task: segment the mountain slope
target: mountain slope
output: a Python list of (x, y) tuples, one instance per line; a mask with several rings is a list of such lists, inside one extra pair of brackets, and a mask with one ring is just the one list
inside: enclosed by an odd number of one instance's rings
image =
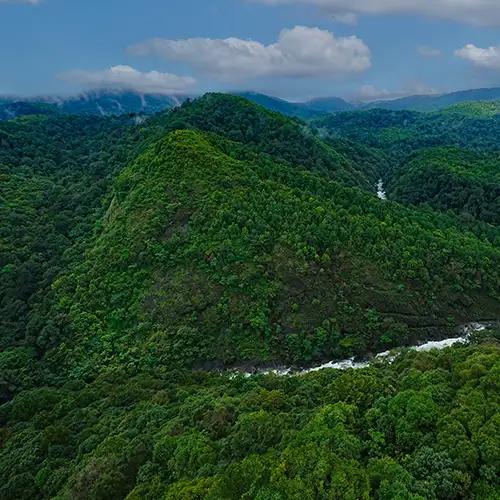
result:
[(474, 112), (451, 108), (440, 112), (424, 113), (412, 111), (393, 111), (378, 109), (333, 114), (311, 122), (319, 129), (323, 137), (343, 137), (375, 148), (382, 149), (402, 162), (417, 149), (440, 146), (454, 146), (477, 151), (498, 151), (498, 141), (500, 137), (500, 115), (491, 112), (491, 107), (489, 113), (482, 112), (478, 114), (476, 103)]
[(172, 96), (140, 94), (129, 92), (88, 92), (78, 96), (58, 101), (57, 103), (61, 111), (70, 114), (85, 114), (105, 116), (112, 115), (118, 115), (132, 113), (153, 114), (173, 107), (182, 103), (185, 97), (181, 96)]
[(33, 115), (50, 115), (58, 112), (56, 106), (48, 104), (24, 102), (20, 101), (13, 102), (0, 102), (0, 121), (9, 120), (17, 117)]
[(367, 190), (374, 191), (374, 186), (380, 174), (371, 167), (365, 170), (364, 165), (345, 154), (341, 154), (333, 147), (315, 135), (315, 130), (311, 129), (302, 121), (272, 112), (241, 97), (229, 95), (211, 93), (193, 101), (189, 101), (167, 113), (161, 114), (149, 120), (147, 130), (157, 130), (160, 136), (166, 131), (186, 128), (206, 131), (221, 135), (235, 141), (243, 143), (250, 147), (256, 152), (263, 152), (289, 164), (320, 173), (326, 176), (343, 182), (351, 186), (362, 187)]
[(326, 113), (330, 113), (355, 110), (356, 106), (348, 102), (343, 99), (336, 97), (326, 97), (324, 98), (316, 98), (302, 103), (303, 106), (309, 110), (317, 112)]
[(419, 214), (379, 201), (375, 197), (259, 157), (244, 161), (230, 157), (232, 145), (217, 137), (190, 131), (178, 131), (159, 141), (118, 177), (113, 199), (97, 239), (80, 266), (56, 285), (62, 314), (68, 318), (68, 341), (50, 356), (58, 366), (65, 362), (74, 375), (93, 374), (101, 368), (173, 367), (209, 363), (268, 362), (279, 359), (301, 362), (382, 349), (446, 329), (449, 319), (498, 312), (499, 248), (457, 227), (455, 222), (423, 212)]
[(406, 203), (428, 203), (439, 210), (453, 210), (465, 217), (472, 217), (500, 226), (500, 157), (498, 153), (483, 154), (449, 147), (426, 149), (413, 155), (408, 162), (396, 169), (391, 176), (388, 186), (389, 192), (393, 199)]
[(278, 98), (253, 92), (242, 92), (235, 95), (237, 95), (262, 106), (269, 110), (283, 114), (287, 116), (307, 119), (321, 116), (322, 112), (317, 110), (310, 109), (303, 103), (294, 103)]

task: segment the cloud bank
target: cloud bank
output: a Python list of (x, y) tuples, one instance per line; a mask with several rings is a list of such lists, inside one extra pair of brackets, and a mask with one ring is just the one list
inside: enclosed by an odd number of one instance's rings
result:
[(201, 38), (194, 38), (175, 40), (156, 38), (132, 46), (129, 50), (132, 54), (141, 56), (156, 55), (168, 60), (185, 63), (216, 79), (227, 81), (238, 81), (246, 78), (263, 77), (304, 77), (335, 76), (361, 72), (371, 67), (371, 55), (369, 49), (362, 40), (354, 36), (336, 38), (330, 31), (300, 26), (282, 30), (276, 43), (265, 45), (261, 42), (236, 38), (219, 39)]
[(189, 77), (176, 75), (168, 73), (162, 73), (157, 71), (141, 72), (129, 66), (123, 65), (117, 65), (105, 70), (99, 71), (73, 70), (59, 75), (60, 79), (91, 89), (104, 89), (128, 91), (132, 91), (142, 93), (165, 94), (175, 94), (182, 93), (195, 84), (195, 79)]
[(478, 47), (473, 44), (468, 44), (464, 47), (455, 51), (455, 55), (470, 62), (476, 66), (479, 67), (496, 70), (500, 70), (500, 46), (495, 47), (491, 46), (487, 48), (482, 48)]
[(338, 19), (350, 13), (352, 22), (352, 15), (361, 14), (399, 14), (422, 15), (472, 24), (483, 25), (500, 26), (500, 5), (498, 0), (252, 0), (261, 3), (271, 5), (294, 4), (307, 4), (317, 6), (328, 10)]

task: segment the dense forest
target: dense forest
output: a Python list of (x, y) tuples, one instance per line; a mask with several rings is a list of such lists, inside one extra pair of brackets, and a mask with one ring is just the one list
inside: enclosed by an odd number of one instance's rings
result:
[[(0, 124), (0, 498), (187, 499), (400, 498), (423, 499), (496, 498), (500, 493), (499, 347), (495, 328), (473, 338), (469, 344), (423, 354), (410, 350), (361, 370), (324, 370), (306, 375), (237, 374), (279, 364), (302, 367), (337, 359), (368, 355), (454, 335), (460, 324), (500, 320), (500, 117), (496, 103), (467, 104), (432, 113), (376, 110), (339, 112), (306, 122), (275, 113), (238, 96), (209, 94), (148, 118), (132, 114), (110, 117), (66, 114), (45, 106)], [(385, 183), (388, 200), (376, 197), (379, 178)]]

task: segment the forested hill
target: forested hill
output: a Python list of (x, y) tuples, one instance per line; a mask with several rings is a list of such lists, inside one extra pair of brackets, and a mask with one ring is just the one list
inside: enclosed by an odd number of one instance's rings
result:
[[(377, 352), (454, 335), (461, 323), (500, 319), (500, 231), (497, 215), (499, 121), (495, 113), (446, 112), (428, 115), (379, 111), (338, 113), (310, 124), (269, 111), (239, 96), (210, 94), (142, 121), (133, 116), (97, 117), (46, 113), (0, 122), (0, 498), (129, 498), (251, 498), (272, 499), (305, 498), (495, 498), (500, 491), (496, 473), (499, 458), (497, 373), (500, 360), (495, 330), (475, 338), (474, 344), (432, 353), (410, 352), (359, 371), (328, 370), (298, 377), (228, 375), (225, 369), (286, 363), (297, 366)], [(376, 185), (381, 177), (386, 183), (389, 200), (378, 199)], [(441, 181), (432, 186), (430, 171)]]
[(478, 102), (452, 106), (440, 112), (426, 113), (402, 111), (373, 110), (365, 112), (340, 113), (319, 119), (314, 122), (324, 139), (328, 141), (345, 138), (368, 145), (374, 150), (383, 151), (390, 160), (389, 167), (385, 169), (383, 176), (387, 183), (388, 194), (394, 199), (406, 203), (420, 204), (427, 203), (438, 210), (452, 210), (465, 220), (470, 217), (498, 225), (500, 218), (499, 195), (500, 115), (498, 102)]
[(412, 203), (416, 204), (427, 203), (440, 210), (452, 210), (464, 217), (470, 217), (482, 220), (496, 225), (500, 225), (500, 152), (488, 153), (473, 152), (462, 148), (448, 147), (444, 148), (429, 148), (414, 154), (411, 158), (393, 173), (389, 187), (394, 199), (407, 203)]

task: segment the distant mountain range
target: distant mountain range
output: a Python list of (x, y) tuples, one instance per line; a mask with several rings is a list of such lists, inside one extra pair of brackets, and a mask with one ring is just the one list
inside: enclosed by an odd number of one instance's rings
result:
[(185, 100), (188, 96), (158, 95), (146, 95), (130, 92), (117, 92), (95, 91), (80, 94), (75, 96), (65, 98), (61, 97), (36, 97), (28, 99), (14, 98), (0, 98), (0, 120), (10, 119), (19, 116), (37, 114), (46, 114), (60, 112), (69, 114), (107, 116), (131, 113), (152, 114), (177, 106)]
[(467, 102), (500, 100), (500, 88), (485, 88), (483, 89), (473, 89), (438, 95), (422, 95), (410, 96), (387, 101), (378, 101), (363, 105), (362, 109), (371, 109), (378, 108), (390, 110), (436, 111), (453, 105)]
[[(138, 114), (153, 114), (182, 104), (189, 96), (155, 95), (145, 95), (131, 92), (93, 91), (66, 98), (60, 97), (44, 97), (24, 98), (0, 97), (0, 121), (27, 115), (56, 113), (60, 112), (69, 114), (105, 116), (133, 113)], [(352, 103), (337, 97), (318, 98), (303, 102), (294, 102), (254, 92), (241, 92), (236, 94), (269, 109), (289, 116), (307, 119), (315, 118), (329, 113), (379, 108), (389, 110), (435, 111), (457, 104), (478, 101), (491, 101), (500, 100), (500, 88), (488, 88), (462, 91), (439, 95), (418, 95), (389, 100), (366, 103)]]
[(369, 109), (406, 110), (427, 112), (440, 110), (456, 104), (479, 101), (491, 101), (500, 100), (500, 88), (487, 88), (485, 89), (475, 89), (437, 95), (416, 95), (392, 100), (376, 101), (368, 103), (352, 103), (337, 97), (315, 99), (301, 103), (291, 103), (285, 100), (251, 92), (239, 93), (244, 97), (269, 109), (291, 116), (296, 116), (305, 119), (327, 113)]
[(320, 98), (301, 103), (294, 103), (278, 98), (253, 92), (244, 92), (236, 94), (269, 109), (287, 115), (306, 119), (316, 117), (321, 114), (343, 111), (348, 111), (355, 110), (356, 106), (338, 97)]

